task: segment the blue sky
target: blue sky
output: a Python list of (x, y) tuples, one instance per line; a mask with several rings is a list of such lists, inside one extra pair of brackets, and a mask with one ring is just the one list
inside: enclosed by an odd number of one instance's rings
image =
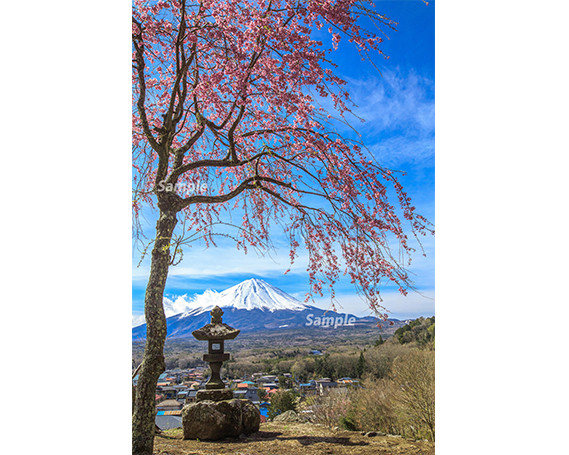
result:
[[(339, 66), (337, 70), (348, 83), (348, 89), (356, 106), (354, 112), (367, 121), (363, 124), (355, 119), (351, 123), (357, 127), (365, 144), (384, 166), (407, 173), (400, 179), (420, 213), (434, 223), (434, 133), (435, 129), (434, 90), (434, 20), (435, 2), (424, 3), (419, 0), (376, 2), (379, 11), (398, 23), (396, 31), (384, 30), (388, 36), (380, 46), (389, 59), (375, 56), (374, 61), (381, 74), (368, 62), (363, 62), (352, 48), (342, 43), (333, 56)], [(206, 249), (196, 244), (185, 252), (183, 263), (170, 269), (165, 294), (171, 301), (180, 298), (187, 300), (207, 289), (220, 291), (251, 277), (261, 278), (302, 300), (307, 290), (306, 259), (301, 252), (299, 258), (289, 274), (283, 275), (289, 267), (287, 243), (278, 235), (274, 238), (276, 250), (261, 257), (254, 252), (245, 255), (229, 242), (220, 242), (217, 248)], [(410, 269), (415, 286), (419, 292), (410, 292), (407, 297), (401, 296), (396, 289), (386, 287), (383, 293), (384, 303), (393, 318), (407, 318), (434, 315), (434, 237), (426, 237), (422, 243), (428, 257), (416, 254)], [(143, 314), (144, 293), (148, 274), (148, 260), (137, 266), (141, 255), (135, 248), (133, 255), (132, 311), (133, 321), (140, 322)], [(348, 280), (340, 281), (337, 287), (337, 300), (343, 310), (362, 316), (370, 313), (365, 301), (360, 298)], [(144, 213), (148, 223), (143, 226), (147, 235), (152, 236), (156, 214), (148, 210)], [(329, 306), (329, 298), (321, 298), (312, 303), (324, 308)]]

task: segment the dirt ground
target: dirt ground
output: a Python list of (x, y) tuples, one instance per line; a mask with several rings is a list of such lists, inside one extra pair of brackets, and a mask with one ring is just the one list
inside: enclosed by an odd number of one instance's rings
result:
[(261, 424), (260, 431), (244, 439), (229, 439), (215, 442), (188, 440), (182, 440), (182, 429), (170, 430), (155, 437), (155, 454), (168, 455), (291, 455), (301, 454), (306, 455), (382, 455), (435, 455), (434, 443), (423, 441), (414, 441), (392, 436), (382, 436), (368, 437), (356, 432), (340, 430), (334, 431), (317, 425), (298, 423), (285, 423), (269, 422)]

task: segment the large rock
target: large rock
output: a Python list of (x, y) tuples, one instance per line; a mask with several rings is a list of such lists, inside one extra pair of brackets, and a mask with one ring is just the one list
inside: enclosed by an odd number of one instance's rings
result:
[(237, 437), (243, 434), (249, 435), (259, 430), (260, 422), (260, 413), (256, 406), (248, 400), (231, 399), (233, 400), (217, 401), (203, 401), (186, 405), (182, 411), (182, 417), (183, 435), (184, 439), (218, 440), (227, 437)]

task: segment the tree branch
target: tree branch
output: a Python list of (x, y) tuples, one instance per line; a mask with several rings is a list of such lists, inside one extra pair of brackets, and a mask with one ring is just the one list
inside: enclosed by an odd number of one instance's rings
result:
[(133, 44), (135, 48), (136, 56), (136, 66), (140, 92), (137, 102), (137, 107), (140, 117), (144, 133), (153, 149), (160, 155), (162, 152), (160, 145), (152, 133), (148, 123), (145, 107), (145, 101), (146, 87), (144, 75), (145, 62), (144, 59), (144, 47), (142, 35), (142, 25), (133, 18), (133, 21), (138, 28), (139, 34), (133, 34)]

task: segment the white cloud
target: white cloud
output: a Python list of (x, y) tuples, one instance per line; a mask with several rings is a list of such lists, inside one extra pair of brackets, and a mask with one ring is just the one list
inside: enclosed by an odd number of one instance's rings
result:
[[(351, 109), (356, 118), (346, 113), (346, 120), (364, 137), (364, 142), (380, 163), (386, 166), (398, 166), (407, 162), (415, 166), (421, 165), (430, 160), (434, 166), (435, 106), (434, 91), (434, 81), (411, 72), (403, 76), (399, 71), (386, 71), (383, 75), (364, 79), (356, 79), (348, 78), (348, 90), (355, 105)], [(333, 120), (331, 126), (346, 135), (350, 136), (354, 133), (346, 123)], [(322, 98), (313, 94), (317, 102), (332, 114), (333, 110), (331, 101), (327, 98)], [(358, 118), (364, 119), (365, 123), (360, 123)]]
[[(216, 302), (218, 297), (218, 292), (211, 290), (206, 290), (203, 294), (195, 295), (190, 298), (187, 294), (176, 296), (165, 296), (163, 299), (163, 304), (165, 315), (167, 318), (194, 308), (209, 305)], [(133, 314), (132, 321), (133, 327), (140, 325), (145, 323), (145, 318), (143, 314), (137, 315)]]
[(132, 317), (132, 327), (136, 327), (145, 323), (145, 318), (144, 314), (133, 314)]
[[(173, 299), (166, 297), (163, 298), (163, 305), (166, 318), (181, 313), (193, 307), (192, 306), (193, 299), (188, 298), (187, 294), (179, 296), (174, 296)], [(136, 315), (133, 314), (132, 319), (132, 328), (145, 323), (145, 319), (144, 314), (140, 314)]]
[(187, 294), (180, 296), (175, 296), (173, 300), (167, 297), (163, 298), (164, 309), (166, 317), (169, 317), (183, 312), (190, 308), (189, 300)]
[(413, 138), (402, 136), (396, 136), (385, 140), (368, 147), (379, 162), (386, 166), (395, 166), (404, 163), (421, 164), (428, 160), (433, 160), (435, 149), (434, 138), (429, 137)]
[[(434, 315), (435, 308), (434, 291), (430, 290), (416, 292), (410, 291), (406, 297), (396, 291), (387, 291), (382, 293), (383, 302), (382, 304), (388, 311), (388, 316), (399, 319), (414, 318), (421, 316), (429, 316)], [(360, 317), (374, 315), (372, 311), (362, 296), (355, 294), (345, 294), (337, 297), (340, 306), (336, 305), (339, 312), (351, 313)], [(315, 302), (317, 307), (324, 308), (330, 308), (330, 303), (329, 299), (317, 299)]]
[[(345, 114), (346, 121), (365, 137), (366, 144), (374, 140), (374, 136), (381, 135), (403, 134), (407, 136), (421, 136), (434, 134), (435, 116), (434, 81), (411, 72), (404, 75), (397, 70), (384, 72), (382, 76), (378, 76), (362, 79), (346, 78), (348, 84), (347, 89), (354, 105), (347, 104), (354, 115)], [(335, 118), (339, 115), (333, 107), (333, 102), (330, 97), (321, 98), (318, 94), (310, 92), (318, 106), (323, 108)], [(331, 120), (331, 127), (347, 135), (352, 135), (354, 130), (343, 121)], [(365, 123), (360, 123), (359, 119), (363, 119)]]
[(378, 77), (360, 80), (349, 80), (351, 96), (356, 106), (352, 112), (367, 121), (361, 129), (369, 131), (389, 131), (403, 128), (406, 132), (427, 133), (434, 131), (435, 107), (433, 91), (435, 82), (412, 73), (404, 77), (393, 72), (386, 72), (382, 77)]
[(412, 73), (404, 77), (388, 72), (381, 78), (351, 81), (353, 88), (353, 99), (358, 106), (353, 112), (366, 120), (361, 129), (367, 138), (368, 147), (381, 164), (387, 166), (399, 166), (405, 163), (417, 166), (426, 163), (434, 164), (435, 143), (434, 139), (435, 129), (435, 117), (434, 82)]
[[(291, 268), (288, 254), (284, 254), (284, 248), (279, 248), (276, 254), (259, 255), (252, 251), (246, 254), (229, 245), (228, 247), (213, 247), (206, 249), (184, 249), (184, 260), (181, 265), (169, 268), (169, 283), (177, 278), (183, 278), (190, 277), (194, 279), (217, 277), (246, 273), (251, 275), (266, 276), (277, 273), (282, 274), (290, 267), (290, 274), (305, 273), (308, 262), (308, 254), (299, 250), (299, 256)], [(138, 268), (133, 269), (133, 281), (147, 280), (150, 266), (145, 265)]]

